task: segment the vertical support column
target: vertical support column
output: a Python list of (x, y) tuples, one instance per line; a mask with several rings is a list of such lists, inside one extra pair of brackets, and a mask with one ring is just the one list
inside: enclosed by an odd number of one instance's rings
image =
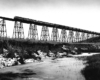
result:
[(0, 21), (0, 36), (4, 38), (4, 37), (8, 37), (7, 36), (6, 23), (4, 19)]
[(73, 31), (73, 42), (75, 42), (75, 31)]
[(80, 42), (82, 38), (81, 37), (81, 32), (79, 32), (79, 40)]
[(66, 42), (67, 34), (65, 29), (63, 29), (62, 28), (60, 37), (61, 41), (60, 39), (61, 42)]
[(85, 33), (83, 31), (81, 34), (81, 40), (85, 40)]
[(51, 38), (52, 41), (59, 41), (59, 37), (58, 30), (57, 28), (53, 28)]
[(86, 39), (89, 39), (89, 33), (86, 33)]
[(13, 33), (13, 38), (23, 39), (24, 37), (24, 35), (23, 24), (20, 22), (15, 21), (15, 23)]
[(68, 36), (69, 42), (73, 42), (73, 36), (74, 34), (72, 30), (69, 30), (69, 35)]
[(50, 40), (48, 27), (44, 26), (42, 26), (41, 36), (40, 40), (49, 41)]
[(77, 31), (75, 35), (75, 42), (78, 42), (79, 40), (80, 32)]
[(37, 27), (35, 24), (30, 24), (28, 35), (28, 37), (29, 39), (38, 40), (38, 36)]

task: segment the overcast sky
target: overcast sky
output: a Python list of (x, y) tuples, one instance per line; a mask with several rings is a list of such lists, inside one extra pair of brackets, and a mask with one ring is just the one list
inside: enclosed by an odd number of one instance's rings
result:
[[(73, 27), (78, 28), (89, 30), (93, 31), (100, 32), (100, 4), (100, 0), (0, 0), (0, 16), (8, 17), (13, 18), (15, 16), (19, 16), (33, 19), (49, 22), (60, 24)], [(9, 33), (11, 29), (11, 28), (12, 27), (8, 28), (7, 29)]]

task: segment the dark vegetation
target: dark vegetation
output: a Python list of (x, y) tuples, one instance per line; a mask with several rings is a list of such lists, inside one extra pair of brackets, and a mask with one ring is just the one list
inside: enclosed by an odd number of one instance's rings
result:
[(15, 53), (17, 53), (20, 57), (25, 58), (25, 59), (35, 57), (31, 54), (37, 53), (38, 55), (37, 51), (40, 50), (43, 52), (47, 53), (48, 56), (49, 51), (52, 51), (54, 53), (59, 52), (63, 52), (62, 48), (61, 48), (63, 44), (64, 46), (63, 42), (62, 44), (54, 44), (45, 42), (41, 43), (43, 42), (32, 42), (28, 40), (22, 40), (8, 39), (9, 40), (5, 39), (4, 40), (0, 40), (0, 54), (4, 54), (3, 48), (4, 49), (8, 50), (8, 55), (7, 53), (6, 57), (10, 57), (11, 58), (15, 57), (14, 54)]
[(0, 73), (0, 80), (13, 80), (17, 79), (18, 80), (22, 80), (24, 78), (28, 78), (34, 75), (35, 75), (37, 74), (32, 71), (28, 69), (27, 69), (25, 70), (20, 73), (6, 72), (8, 73)]
[(88, 43), (92, 42), (95, 43), (100, 42), (100, 37), (99, 36), (97, 37), (91, 38), (80, 42), (90, 42)]
[(87, 80), (100, 80), (100, 54), (95, 55), (91, 56), (90, 56), (86, 58), (87, 62), (86, 61), (87, 66), (82, 70), (82, 73), (86, 79)]
[[(43, 52), (47, 53), (47, 56), (50, 51), (56, 54), (58, 52), (63, 53), (61, 52), (65, 52), (64, 51), (68, 53), (72, 53), (73, 55), (73, 51), (74, 49), (74, 53), (76, 51), (78, 55), (79, 54), (87, 50), (91, 51), (95, 51), (97, 48), (99, 51), (100, 46), (99, 45), (85, 44), (80, 44), (82, 45), (78, 44), (72, 44), (62, 43), (50, 42), (36, 41), (35, 42), (32, 40), (27, 40), (29, 39), (23, 40), (25, 39), (18, 39), (20, 40), (16, 39), (0, 39), (0, 54), (4, 53), (3, 50), (3, 49), (7, 49), (8, 51), (8, 55), (7, 53), (6, 57), (10, 57), (11, 58), (15, 57), (14, 54), (15, 53), (16, 53), (21, 57), (26, 59), (27, 58), (31, 58), (34, 56), (31, 54), (36, 53), (38, 54), (37, 51), (40, 50)], [(64, 45), (66, 45), (67, 50), (63, 50), (62, 47)], [(77, 49), (75, 50), (75, 49), (76, 46)]]
[[(9, 39), (0, 39), (0, 54), (5, 54), (5, 57), (10, 58), (14, 58), (15, 56), (14, 52), (15, 53), (18, 53), (16, 54), (20, 56), (20, 61), (23, 65), (24, 63), (24, 59), (33, 58), (34, 58), (34, 55), (32, 54), (37, 53), (38, 55), (37, 51), (40, 50), (43, 52), (47, 53), (48, 57), (49, 55), (49, 53), (50, 51), (54, 53), (55, 55), (58, 52), (62, 52), (60, 53), (64, 52), (74, 54), (75, 51), (77, 54), (81, 54), (82, 50), (83, 52), (87, 50), (91, 51), (95, 51), (97, 48), (99, 51), (100, 47), (99, 45), (85, 44), (74, 44), (76, 45), (72, 44), (58, 43), (44, 42), (40, 41), (42, 42), (35, 42), (27, 40), (23, 40)], [(95, 56), (84, 58), (82, 59), (87, 60), (87, 64), (90, 64), (86, 66), (82, 72), (86, 79), (87, 80), (100, 80), (100, 55), (95, 55)], [(15, 73), (8, 72), (10, 73), (0, 73), (0, 80), (12, 80), (16, 77), (27, 77), (27, 75), (36, 74), (32, 72)], [(66, 50), (63, 50), (62, 47), (64, 45), (66, 45)], [(7, 54), (6, 55), (3, 49), (6, 49), (7, 50)], [(78, 49), (75, 49), (76, 48)], [(8, 77), (10, 78), (7, 78)]]

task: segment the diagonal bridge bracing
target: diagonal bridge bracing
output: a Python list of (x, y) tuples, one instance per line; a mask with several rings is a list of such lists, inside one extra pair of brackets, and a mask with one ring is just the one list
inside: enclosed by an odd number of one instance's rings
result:
[[(82, 41), (92, 38), (100, 36), (100, 33), (90, 31), (86, 30), (84, 30), (80, 29), (67, 26), (55, 24), (41, 21), (39, 21), (27, 18), (19, 17), (15, 16), (17, 17), (14, 17), (14, 19), (5, 17), (0, 17), (0, 37), (7, 37), (6, 25), (6, 21), (11, 21), (15, 23), (14, 26), (13, 32), (13, 36), (12, 36), (13, 38), (24, 39), (24, 28), (23, 30), (24, 26), (23, 25), (24, 23), (29, 24), (28, 37), (28, 39), (30, 39), (34, 41), (40, 40), (45, 41), (61, 42), (64, 43), (73, 43)], [(41, 32), (40, 39), (39, 38), (38, 32), (39, 32), (37, 28), (37, 27), (41, 26), (42, 26)], [(50, 33), (50, 29), (48, 28), (52, 28), (51, 35)]]

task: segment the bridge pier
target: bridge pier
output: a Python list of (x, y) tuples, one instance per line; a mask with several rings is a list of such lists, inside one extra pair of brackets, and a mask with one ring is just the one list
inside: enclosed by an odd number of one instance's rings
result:
[(68, 42), (71, 43), (73, 42), (73, 36), (74, 34), (72, 30), (69, 30), (68, 38)]
[(85, 40), (85, 33), (83, 32), (81, 32), (81, 41), (84, 40)]
[(90, 39), (88, 38), (90, 37), (88, 33), (86, 33), (86, 39)]
[(42, 26), (41, 34), (40, 38), (41, 36), (40, 40), (47, 41), (49, 41), (50, 40), (48, 27), (44, 26)]
[(75, 40), (75, 31), (73, 31), (73, 42), (77, 42)]
[(67, 33), (65, 29), (63, 29), (61, 30), (60, 41), (62, 42), (66, 42), (67, 41), (66, 37), (67, 39)]
[(59, 36), (58, 29), (57, 28), (53, 28), (52, 30), (51, 41), (55, 41), (58, 42), (59, 40)]
[(38, 36), (37, 27), (35, 24), (30, 24), (28, 35), (28, 38), (34, 40), (38, 40)]
[(4, 19), (3, 18), (0, 22), (0, 37), (4, 38), (7, 37), (7, 32), (6, 27), (6, 23)]
[(17, 39), (15, 38), (19, 39), (23, 39), (24, 37), (24, 36), (23, 23), (16, 21), (15, 22), (13, 33), (13, 38), (14, 38)]
[(76, 30), (75, 37), (75, 42), (78, 42), (79, 40), (80, 33), (77, 31)]

